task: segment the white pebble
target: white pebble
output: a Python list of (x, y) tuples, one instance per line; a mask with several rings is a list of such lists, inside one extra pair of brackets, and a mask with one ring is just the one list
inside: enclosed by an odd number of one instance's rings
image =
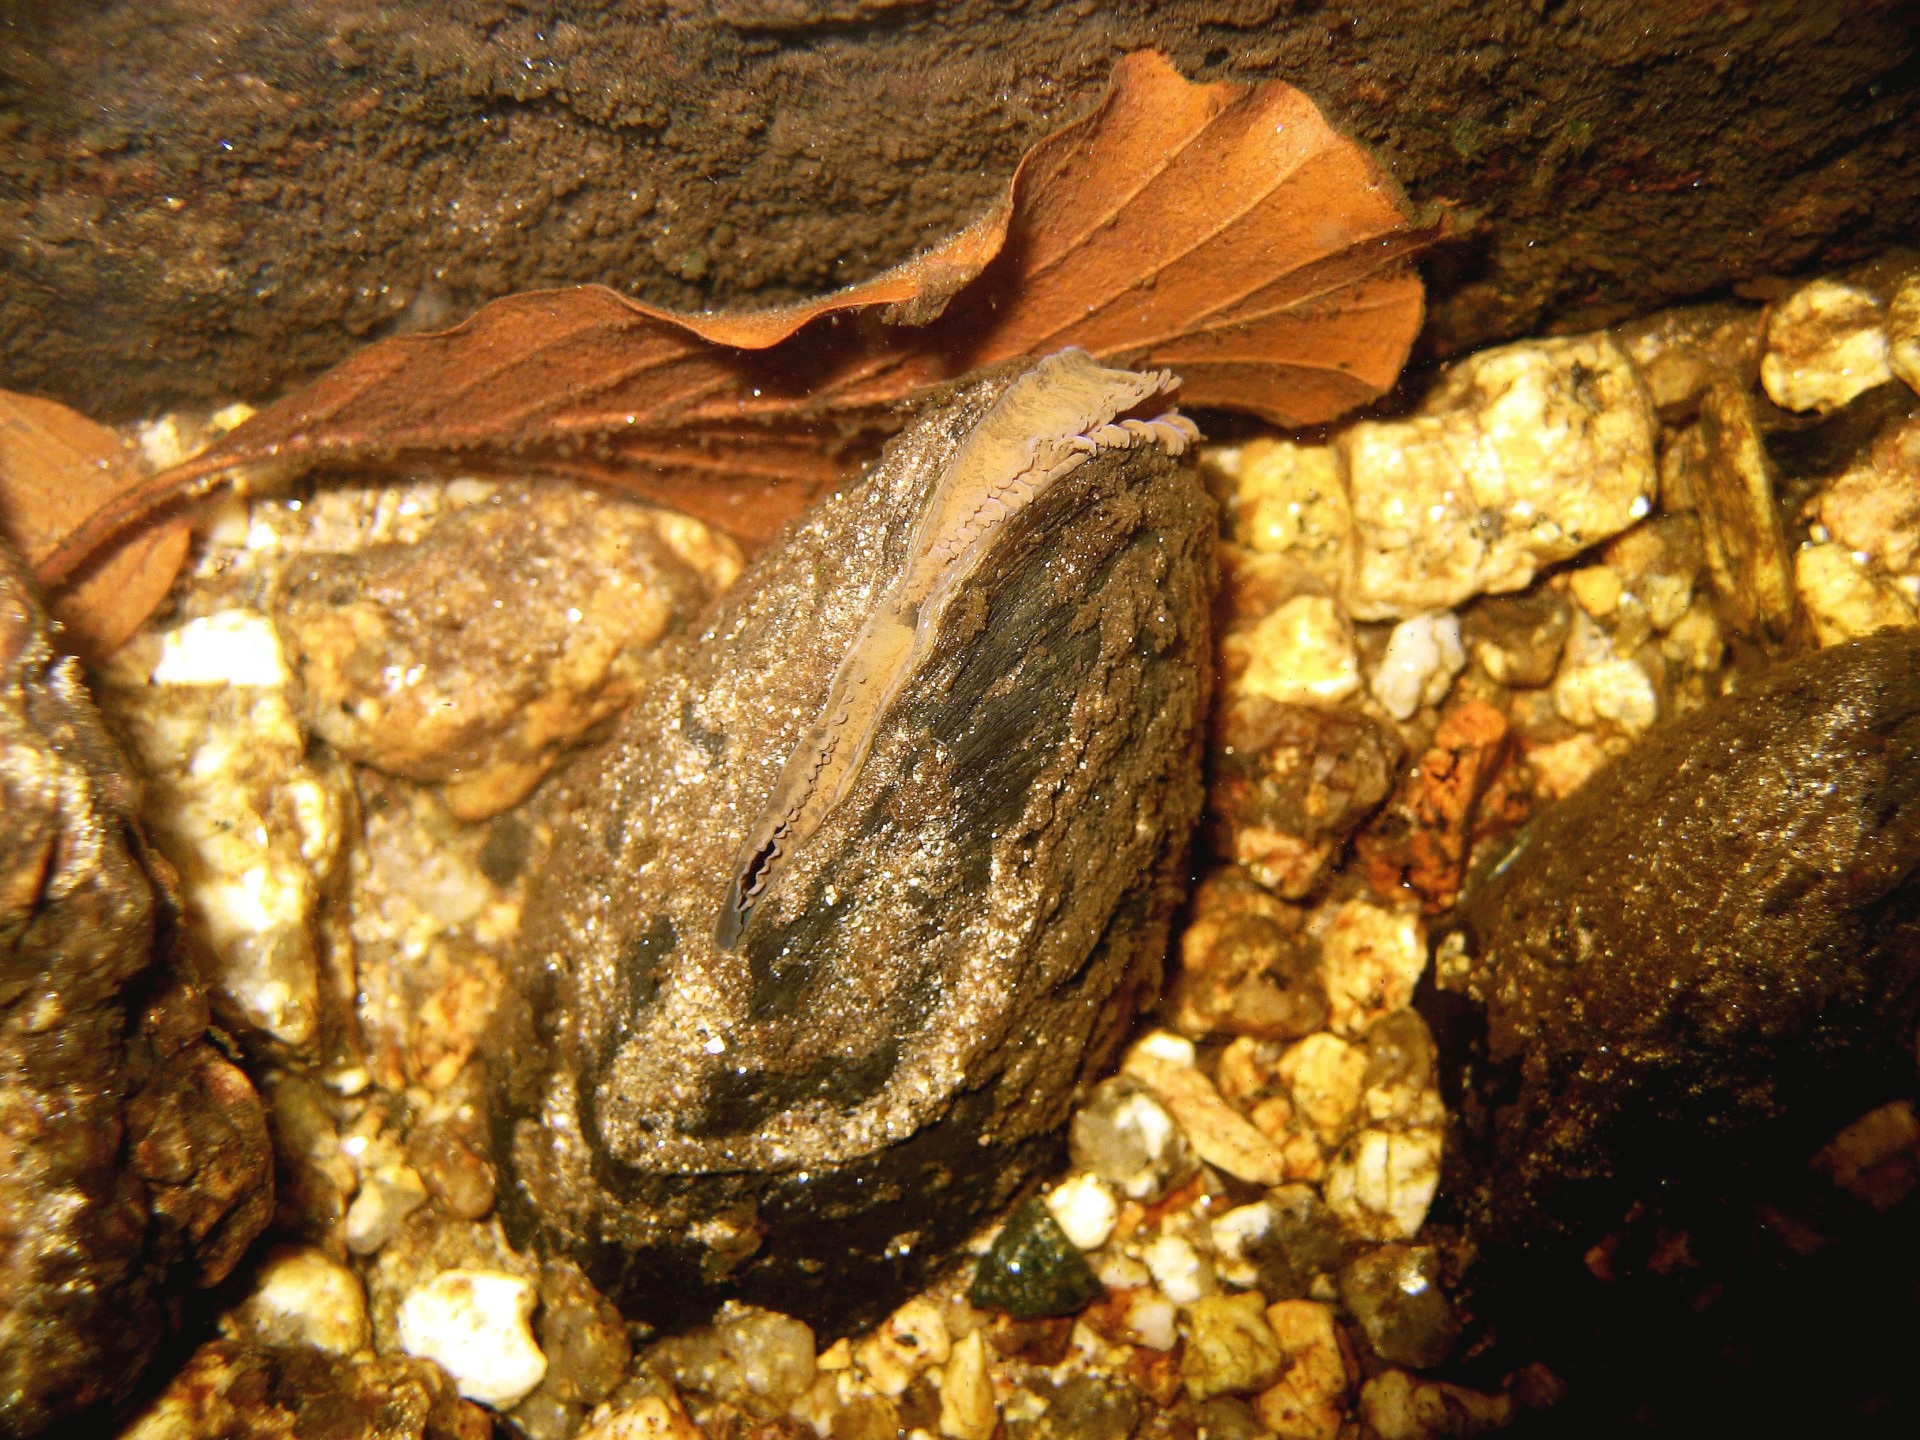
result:
[(354, 1273), (315, 1248), (301, 1247), (276, 1253), (262, 1265), (254, 1292), (236, 1313), (238, 1321), (260, 1342), (273, 1346), (307, 1345), (337, 1356), (348, 1356), (368, 1344), (368, 1321), (365, 1296), (360, 1280)]
[(1436, 1129), (1421, 1128), (1399, 1132), (1380, 1129), (1362, 1130), (1331, 1165), (1325, 1188), (1326, 1204), (1353, 1232), (1380, 1240), (1411, 1239), (1424, 1221), (1439, 1182), (1443, 1135)]
[(1211, 1290), (1203, 1259), (1186, 1240), (1176, 1235), (1162, 1235), (1145, 1247), (1142, 1257), (1163, 1295), (1175, 1304), (1190, 1304)]
[(537, 1299), (531, 1282), (504, 1272), (456, 1269), (444, 1271), (408, 1292), (399, 1309), (397, 1324), (401, 1348), (414, 1357), (433, 1361), (452, 1376), (462, 1397), (500, 1409), (509, 1409), (539, 1386), (548, 1365), (527, 1325)]
[(267, 616), (244, 610), (229, 610), (193, 619), (160, 635), (161, 653), (150, 675), (155, 685), (250, 686), (276, 688), (286, 685), (287, 673), (277, 632)]
[(1197, 1050), (1193, 1041), (1166, 1030), (1154, 1030), (1141, 1038), (1134, 1047), (1138, 1053), (1189, 1068), (1197, 1062)]
[(1248, 1243), (1266, 1235), (1272, 1227), (1273, 1210), (1264, 1200), (1228, 1210), (1211, 1221), (1210, 1232), (1216, 1252), (1234, 1258), (1242, 1258)]
[(1094, 1260), (1094, 1269), (1097, 1277), (1105, 1287), (1111, 1290), (1129, 1290), (1148, 1286), (1151, 1282), (1151, 1274), (1139, 1260), (1116, 1250), (1104, 1253)]
[(1369, 684), (1372, 695), (1397, 720), (1407, 720), (1424, 704), (1439, 704), (1465, 664), (1459, 621), (1452, 612), (1425, 613), (1395, 625), (1382, 659)]
[(1079, 1173), (1054, 1188), (1046, 1198), (1047, 1208), (1072, 1244), (1080, 1250), (1089, 1251), (1099, 1249), (1112, 1234), (1118, 1215), (1117, 1201), (1108, 1186), (1096, 1176)]
[(1209, 1227), (1217, 1267), (1222, 1278), (1230, 1284), (1245, 1288), (1254, 1288), (1259, 1282), (1258, 1270), (1249, 1258), (1249, 1249), (1270, 1233), (1274, 1217), (1273, 1209), (1266, 1201), (1231, 1208), (1212, 1220)]
[(1173, 1349), (1178, 1340), (1177, 1308), (1171, 1300), (1155, 1291), (1143, 1289), (1128, 1297), (1124, 1320), (1127, 1330), (1134, 1342), (1147, 1348), (1163, 1352)]

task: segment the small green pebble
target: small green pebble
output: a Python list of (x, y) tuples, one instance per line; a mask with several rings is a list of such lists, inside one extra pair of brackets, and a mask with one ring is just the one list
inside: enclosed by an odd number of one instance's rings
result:
[(1101, 1295), (1104, 1288), (1081, 1253), (1072, 1244), (1043, 1204), (1037, 1198), (1026, 1201), (1012, 1213), (987, 1254), (980, 1259), (967, 1298), (975, 1307), (999, 1309), (1020, 1320), (1074, 1313)]

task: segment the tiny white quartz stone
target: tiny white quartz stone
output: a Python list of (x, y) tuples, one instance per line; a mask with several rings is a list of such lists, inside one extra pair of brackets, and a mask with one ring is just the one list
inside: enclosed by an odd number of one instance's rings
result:
[(1217, 1255), (1232, 1261), (1244, 1260), (1249, 1245), (1265, 1237), (1271, 1232), (1274, 1216), (1273, 1207), (1263, 1200), (1227, 1210), (1210, 1222), (1209, 1231)]
[(1171, 1300), (1148, 1289), (1140, 1289), (1128, 1298), (1124, 1314), (1124, 1323), (1135, 1343), (1157, 1351), (1170, 1351), (1178, 1341), (1177, 1310)]
[(150, 675), (156, 685), (252, 686), (274, 688), (285, 686), (287, 673), (277, 632), (268, 617), (254, 612), (235, 609), (195, 618), (161, 636), (161, 654)]
[(1055, 1187), (1046, 1197), (1047, 1208), (1073, 1245), (1083, 1251), (1097, 1250), (1111, 1235), (1118, 1217), (1118, 1206), (1112, 1191), (1099, 1177), (1089, 1174), (1076, 1174)]
[(1439, 704), (1466, 663), (1458, 618), (1452, 612), (1424, 613), (1398, 623), (1391, 633), (1383, 658), (1372, 676), (1369, 687), (1374, 697), (1396, 720), (1407, 720), (1424, 704)]
[(1136, 1042), (1135, 1050), (1141, 1054), (1184, 1067), (1192, 1067), (1197, 1061), (1197, 1050), (1192, 1040), (1166, 1030), (1153, 1030)]
[(1176, 1304), (1190, 1304), (1208, 1292), (1210, 1288), (1204, 1269), (1205, 1263), (1190, 1243), (1176, 1235), (1162, 1235), (1145, 1248), (1142, 1257), (1162, 1294)]
[(365, 1296), (358, 1276), (314, 1247), (302, 1247), (276, 1253), (262, 1266), (254, 1292), (237, 1313), (243, 1325), (262, 1343), (281, 1346), (305, 1344), (337, 1356), (348, 1356), (368, 1343), (369, 1330)]
[(500, 1409), (510, 1408), (539, 1386), (548, 1366), (527, 1325), (536, 1302), (533, 1284), (522, 1278), (496, 1271), (452, 1269), (408, 1291), (397, 1316), (401, 1348), (415, 1357), (434, 1361), (452, 1376), (462, 1397)]
[(1438, 1187), (1443, 1143), (1442, 1133), (1436, 1128), (1416, 1128), (1403, 1131), (1368, 1129), (1360, 1131), (1331, 1165), (1324, 1191), (1328, 1207), (1352, 1233), (1379, 1240), (1407, 1240), (1418, 1232)]

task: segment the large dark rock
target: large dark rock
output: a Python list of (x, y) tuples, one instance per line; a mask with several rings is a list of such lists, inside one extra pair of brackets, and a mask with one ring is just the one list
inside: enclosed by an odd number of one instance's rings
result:
[(1544, 812), (1461, 901), (1470, 957), (1442, 969), (1483, 1013), (1484, 1049), (1465, 1075), (1461, 1204), (1478, 1237), (1496, 1251), (1519, 1247), (1578, 1254), (1634, 1209), (1712, 1202), (1757, 1182), (1748, 1170), (1796, 1171), (1838, 1127), (1913, 1085), (1915, 1023), (1920, 1017), (1920, 633), (1899, 631), (1809, 655), (1771, 671), (1736, 694), (1655, 732), (1569, 799)]
[(271, 1159), (262, 1107), (246, 1078), (208, 1042), (205, 998), (168, 957), (171, 940), (133, 829), (136, 793), (119, 754), (100, 726), (74, 660), (55, 656), (15, 556), (0, 544), (0, 1436), (31, 1435), (110, 1408), (128, 1395), (169, 1327), (176, 1289), (223, 1280), (271, 1214)]
[(1108, 0), (1011, 6), (992, 0), (742, 0), (665, 6), (657, 0), (261, 0), (0, 0), (0, 385), (47, 394), (99, 416), (134, 416), (181, 401), (265, 398), (339, 360), (374, 334), (449, 324), (488, 298), (543, 285), (597, 281), (678, 308), (751, 306), (824, 292), (887, 268), (986, 210), (1033, 141), (1092, 102), (1120, 53), (1156, 46), (1197, 79), (1287, 79), (1372, 147), (1417, 202), (1447, 205), (1461, 227), (1434, 266), (1434, 340), (1449, 350), (1553, 327), (1577, 330), (1770, 272), (1841, 263), (1920, 231), (1920, 72), (1907, 0), (1644, 5), (1625, 0), (1383, 0), (1339, 6), (1296, 0)]
[(966, 385), (894, 443), (866, 481), (824, 504), (750, 569), (698, 636), (667, 646), (644, 695), (609, 743), (555, 778), (555, 848), (527, 906), (520, 992), (494, 1048), (504, 1208), (518, 1234), (579, 1256), (602, 1289), (648, 1320), (699, 1312), (729, 1292), (838, 1328), (895, 1300), (1053, 1155), (1077, 1083), (1107, 1058), (1140, 1005), (1153, 997), (1200, 799), (1199, 734), (1205, 701), (1214, 514), (1193, 476), (1156, 445), (1102, 452), (1017, 512), (947, 603), (926, 659), (877, 713), (871, 751), (817, 831), (780, 840), (780, 868), (734, 936), (723, 922), (743, 844), (824, 705), (841, 659), (904, 571), (934, 484), (1010, 382), (1006, 373)]

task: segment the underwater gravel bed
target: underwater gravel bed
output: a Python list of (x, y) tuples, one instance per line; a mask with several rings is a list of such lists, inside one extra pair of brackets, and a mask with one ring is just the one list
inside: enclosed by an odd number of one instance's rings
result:
[[(516, 1251), (500, 1222), (484, 1066), (528, 891), (555, 832), (539, 783), (565, 749), (595, 739), (645, 682), (642, 657), (736, 581), (740, 553), (696, 520), (558, 483), (351, 484), (235, 498), (218, 513), (166, 608), (100, 670), (99, 704), (143, 762), (145, 823), (177, 874), (214, 1009), (270, 1103), (281, 1186), (270, 1238), (229, 1285), (213, 1338), (125, 1435), (271, 1434), (266, 1410), (332, 1402), (414, 1416), (381, 1434), (482, 1434), (492, 1411), (532, 1440), (650, 1436), (1040, 1436), (1422, 1437), (1495, 1430), (1562, 1400), (1565, 1383), (1537, 1362), (1461, 1383), (1485, 1336), (1462, 1294), (1475, 1252), (1457, 1220), (1429, 1223), (1454, 1134), (1435, 1038), (1414, 999), (1461, 971), (1453, 908), (1474, 872), (1502, 856), (1530, 817), (1592, 782), (1654, 727), (1740, 688), (1772, 657), (1920, 624), (1920, 268), (1900, 257), (1776, 297), (1667, 312), (1617, 330), (1504, 345), (1446, 366), (1410, 415), (1203, 447), (1199, 465), (1221, 513), (1216, 689), (1196, 882), (1164, 994), (1113, 1070), (1078, 1101), (1063, 1171), (879, 1326), (831, 1340), (791, 1316), (733, 1302), (707, 1326), (668, 1335), (612, 1308), (573, 1262)], [(1878, 1213), (1911, 1204), (1920, 1132), (1908, 1102), (1870, 1100), (1816, 1161), (1832, 1191)], [(188, 454), (212, 426), (182, 414), (144, 428), (148, 449)]]

